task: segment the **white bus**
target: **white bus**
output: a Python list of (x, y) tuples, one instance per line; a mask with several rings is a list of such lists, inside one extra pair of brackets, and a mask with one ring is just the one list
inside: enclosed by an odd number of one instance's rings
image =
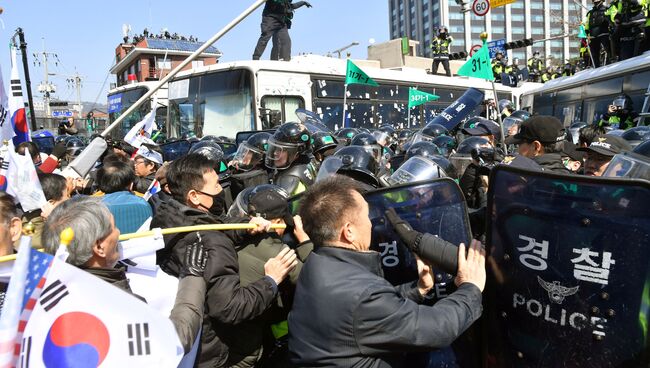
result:
[[(341, 127), (346, 60), (310, 55), (293, 58), (290, 62), (270, 61), (244, 61), (221, 63), (179, 73), (169, 84), (168, 137), (178, 137), (210, 135), (234, 137), (238, 131), (271, 129), (283, 122), (298, 120), (294, 113), (298, 107), (317, 112), (329, 127), (334, 130)], [(354, 127), (369, 127), (387, 123), (397, 125), (406, 124), (409, 87), (416, 87), (420, 90), (440, 96), (439, 100), (412, 110), (412, 126), (431, 119), (434, 113), (443, 109), (460, 96), (471, 86), (485, 91), (486, 99), (493, 96), (491, 84), (480, 79), (429, 75), (418, 69), (398, 70), (379, 69), (379, 61), (354, 61), (381, 86), (348, 85), (348, 125)], [(497, 85), (498, 99), (510, 99), (517, 103), (522, 90), (535, 88), (536, 84), (515, 88)]]
[(639, 113), (642, 109), (646, 92), (650, 84), (650, 53), (594, 69), (587, 69), (572, 76), (559, 78), (548, 82), (538, 89), (522, 94), (522, 107), (532, 113), (540, 115), (552, 115), (557, 117), (567, 126), (578, 121), (589, 123), (597, 122), (607, 110), (615, 97), (623, 93), (631, 97), (633, 104), (633, 109)]
[[(108, 96), (108, 104), (109, 124), (111, 124), (140, 98), (152, 88), (156, 86), (159, 82), (138, 82), (118, 87), (109, 91)], [(154, 97), (157, 97), (158, 107), (156, 111), (156, 122), (159, 127), (165, 127), (167, 119), (167, 87), (163, 86), (151, 97), (148, 103), (144, 103), (124, 120), (122, 122), (120, 126), (111, 132), (111, 136), (117, 139), (122, 139), (131, 128), (135, 124), (141, 121), (147, 113), (151, 111), (153, 106)]]

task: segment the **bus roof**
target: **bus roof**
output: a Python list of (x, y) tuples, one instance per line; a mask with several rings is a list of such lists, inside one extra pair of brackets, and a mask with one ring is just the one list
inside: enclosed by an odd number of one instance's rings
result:
[[(176, 79), (185, 77), (195, 74), (203, 74), (209, 72), (244, 68), (251, 70), (255, 73), (259, 71), (268, 71), (294, 73), (301, 73), (315, 75), (331, 75), (343, 77), (346, 71), (346, 60), (316, 55), (302, 55), (294, 58), (289, 62), (264, 60), (249, 60), (220, 63), (181, 72), (175, 77)], [(378, 81), (397, 81), (406, 82), (414, 85), (421, 84), (431, 84), (464, 87), (475, 87), (486, 90), (491, 90), (491, 83), (483, 80), (464, 77), (451, 77), (427, 74), (424, 70), (412, 68), (390, 69), (383, 69), (370, 65), (374, 64), (378, 65), (379, 61), (367, 60), (354, 61), (372, 78)], [(497, 84), (497, 91), (521, 91), (521, 87), (514, 88)], [(525, 90), (537, 87), (537, 83), (525, 83)]]
[[(147, 81), (145, 82), (137, 82), (117, 87), (113, 89), (109, 90), (108, 95), (109, 95), (126, 91), (142, 87), (146, 87), (147, 89), (151, 89), (155, 87), (159, 82), (157, 81)], [(167, 89), (167, 85), (163, 85), (160, 89)]]
[(609, 79), (615, 76), (631, 74), (641, 72), (650, 69), (650, 51), (642, 55), (594, 69), (586, 69), (579, 72), (572, 76), (563, 77), (549, 81), (540, 87), (531, 91), (534, 94), (544, 94), (545, 92), (593, 83), (599, 80)]

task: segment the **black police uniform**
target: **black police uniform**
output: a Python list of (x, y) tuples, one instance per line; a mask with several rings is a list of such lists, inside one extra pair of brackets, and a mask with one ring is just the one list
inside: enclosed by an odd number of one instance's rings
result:
[(253, 54), (253, 60), (259, 60), (263, 53), (270, 39), (273, 38), (274, 43), (271, 55), (271, 60), (277, 60), (281, 59), (287, 61), (291, 60), (291, 41), (288, 30), (290, 29), (294, 10), (306, 5), (310, 7), (309, 3), (302, 1), (293, 4), (291, 0), (268, 0), (265, 5), (261, 26), (261, 34)]
[(593, 8), (587, 12), (586, 19), (585, 31), (591, 38), (589, 46), (594, 63), (594, 67), (600, 67), (600, 59), (601, 47), (607, 51), (607, 59), (604, 63), (609, 64), (610, 60), (611, 49), (609, 37), (610, 20), (607, 14), (607, 6), (604, 5), (602, 1), (597, 4), (594, 4)]

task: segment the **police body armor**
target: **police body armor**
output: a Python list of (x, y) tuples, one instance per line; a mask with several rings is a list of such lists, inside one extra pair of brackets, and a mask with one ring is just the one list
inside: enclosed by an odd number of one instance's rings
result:
[(308, 157), (307, 159), (306, 157), (307, 163), (303, 163), (304, 159), (300, 158), (288, 168), (284, 170), (278, 170), (274, 176), (272, 183), (281, 187), (286, 190), (289, 195), (292, 196), (299, 194), (305, 191), (308, 187), (314, 183), (316, 176), (316, 172)]
[(450, 36), (443, 39), (437, 36), (432, 43), (431, 48), (432, 46), (433, 55), (434, 59), (449, 59), (450, 50), (450, 46), (454, 39)]
[(267, 170), (261, 169), (256, 169), (251, 171), (239, 172), (232, 175), (230, 180), (231, 182), (231, 189), (232, 197), (236, 198), (238, 194), (242, 191), (247, 188), (269, 183), (269, 174)]
[(488, 219), (488, 280), (484, 296), (487, 307), (483, 315), (489, 335), (487, 342), (487, 367), (578, 367), (587, 365), (591, 367), (632, 367), (649, 366), (650, 346), (647, 342), (648, 320), (650, 316), (650, 255), (647, 249), (650, 232), (650, 181), (580, 177), (530, 171), (498, 165), (491, 174), (488, 205), (493, 214)]
[(590, 36), (595, 37), (609, 35), (609, 21), (606, 14), (607, 8), (604, 4), (600, 3), (598, 7), (592, 8), (587, 14), (588, 22), (588, 26), (587, 30)]

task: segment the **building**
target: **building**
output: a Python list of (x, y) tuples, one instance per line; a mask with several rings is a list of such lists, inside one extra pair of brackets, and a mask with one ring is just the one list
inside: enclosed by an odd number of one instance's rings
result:
[[(389, 0), (390, 37), (395, 38), (406, 37), (420, 41), (420, 54), (431, 57), (430, 41), (440, 25), (446, 25), (454, 39), (451, 52), (469, 51), (473, 45), (481, 44), (480, 33), (484, 31), (489, 35), (488, 40), (506, 39), (507, 42), (528, 38), (539, 40), (547, 39), (566, 34), (571, 35), (536, 43), (531, 47), (516, 49), (508, 52), (508, 57), (523, 60), (532, 55), (532, 51), (538, 51), (547, 59), (557, 59), (556, 63), (563, 63), (568, 59), (579, 56), (579, 41), (576, 37), (580, 21), (587, 15), (587, 0), (518, 0), (511, 4), (491, 9), (484, 18), (476, 16), (471, 10), (472, 0)], [(576, 1), (581, 1), (582, 7)], [(469, 11), (463, 12), (463, 7)]]
[[(194, 41), (166, 38), (156, 38), (142, 37), (135, 43), (121, 43), (115, 50), (115, 63), (109, 71), (117, 76), (117, 86), (121, 86), (129, 82), (129, 74), (132, 80), (138, 82), (159, 80), (163, 78), (174, 68), (200, 47), (203, 43)], [(195, 60), (182, 70), (188, 70), (192, 68), (215, 64), (222, 55), (220, 51), (211, 46)]]

